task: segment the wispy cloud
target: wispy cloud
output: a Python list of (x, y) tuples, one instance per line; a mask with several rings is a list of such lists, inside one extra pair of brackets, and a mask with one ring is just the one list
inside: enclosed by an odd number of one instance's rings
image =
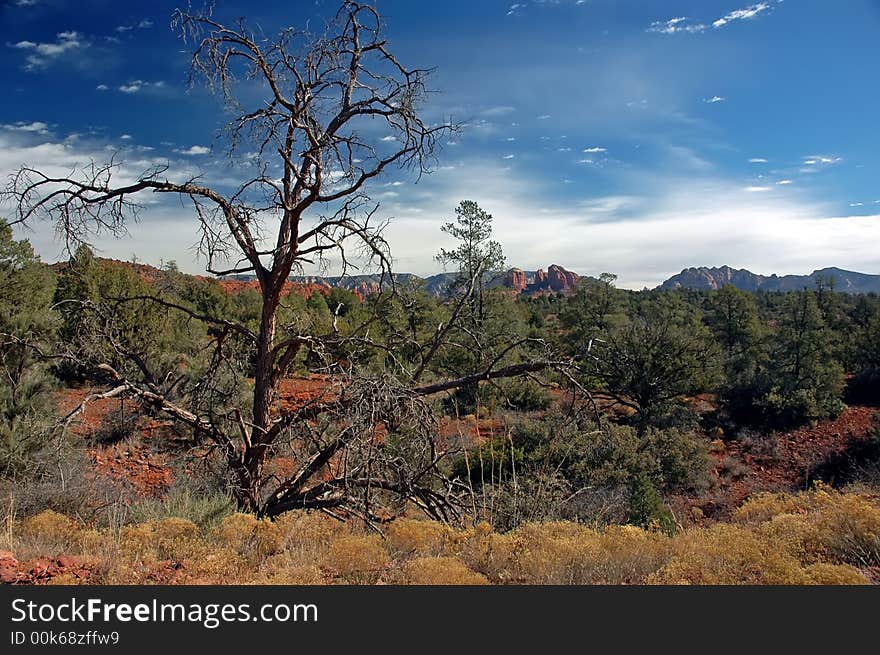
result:
[(589, 147), (585, 149), (582, 151), (585, 153), (603, 153), (607, 152), (607, 149), (603, 147)]
[(749, 163), (758, 164), (768, 163), (768, 159), (761, 157), (757, 157), (753, 158), (750, 158), (748, 161)]
[(152, 28), (154, 24), (152, 20), (148, 19), (144, 19), (135, 24), (120, 25), (115, 28), (115, 32), (122, 34), (132, 31), (136, 29), (147, 29)]
[(708, 29), (708, 25), (700, 23), (689, 23), (688, 17), (678, 17), (663, 21), (653, 21), (646, 31), (648, 32), (664, 34), (689, 33), (701, 33)]
[(705, 103), (710, 104), (714, 104), (718, 103), (723, 102), (727, 99), (726, 98), (716, 95), (709, 98), (707, 98), (702, 101)]
[(40, 43), (27, 40), (22, 40), (10, 45), (10, 47), (31, 53), (26, 56), (24, 68), (30, 71), (42, 69), (65, 55), (69, 56), (72, 51), (85, 49), (90, 45), (81, 33), (76, 31), (63, 31), (56, 34), (56, 41)]
[[(707, 23), (693, 22), (687, 17), (682, 16), (666, 20), (659, 20), (652, 22), (646, 31), (648, 32), (671, 35), (681, 33), (697, 34), (706, 32), (710, 27)], [(773, 2), (761, 2), (745, 8), (734, 10), (711, 22), (711, 28), (718, 29), (724, 27), (735, 21), (752, 19), (771, 8)], [(777, 0), (777, 3), (783, 1)]]
[(770, 8), (769, 2), (761, 2), (746, 8), (735, 10), (718, 19), (712, 23), (714, 28), (719, 28), (737, 20), (746, 20), (751, 19)]
[(480, 112), (481, 115), (487, 117), (494, 117), (507, 115), (515, 112), (517, 108), (507, 105), (502, 106), (496, 106), (485, 109)]
[(803, 163), (809, 166), (822, 165), (831, 166), (839, 163), (843, 160), (840, 156), (832, 155), (812, 155), (803, 158)]
[(146, 89), (157, 89), (165, 87), (165, 82), (161, 81), (157, 81), (153, 82), (141, 80), (132, 80), (125, 84), (119, 86), (118, 91), (127, 94), (134, 94)]
[(793, 180), (788, 179), (784, 179), (776, 182), (777, 185), (789, 185), (793, 184)]
[(43, 135), (48, 133), (48, 125), (44, 122), (37, 121), (31, 122), (20, 122), (0, 125), (0, 128), (9, 131), (26, 132), (39, 134)]
[(769, 186), (765, 186), (751, 185), (753, 186), (748, 186), (744, 188), (745, 191), (751, 193), (756, 193), (767, 192), (773, 190), (773, 187)]

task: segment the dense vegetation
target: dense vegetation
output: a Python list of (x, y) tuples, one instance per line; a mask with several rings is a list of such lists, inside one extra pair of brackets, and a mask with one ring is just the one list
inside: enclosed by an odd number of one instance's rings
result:
[[(438, 458), (448, 480), (469, 499), (459, 524), (489, 521), (493, 526), (460, 533), (403, 518), (391, 522), (384, 545), (349, 529), (321, 528), (325, 540), (306, 549), (345, 580), (542, 582), (749, 581), (742, 572), (706, 570), (701, 563), (739, 547), (761, 558), (781, 549), (762, 581), (861, 581), (853, 566), (876, 566), (880, 530), (870, 496), (852, 498), (827, 490), (776, 502), (786, 507), (755, 520), (751, 514), (764, 500), (753, 500), (735, 513), (735, 525), (702, 530), (693, 527), (671, 540), (693, 517), (675, 515), (667, 500), (673, 496), (700, 497), (711, 492), (710, 438), (771, 443), (775, 432), (838, 416), (847, 402), (872, 403), (880, 397), (880, 298), (832, 293), (823, 287), (791, 293), (749, 294), (728, 286), (716, 292), (620, 291), (611, 275), (583, 280), (572, 295), (515, 296), (485, 276), (470, 271), (448, 298), (434, 298), (415, 286), (364, 298), (343, 289), (290, 290), (282, 302), (284, 324), (301, 333), (312, 331), (340, 334), (335, 352), (322, 343), (298, 353), (293, 376), (334, 372), (340, 361), (379, 381), (394, 367), (419, 367), (427, 344), (438, 351), (424, 371), (425, 380), (471, 375), (502, 359), (513, 366), (549, 349), (580, 362), (576, 368), (457, 387), (432, 399), (443, 421), (458, 421), (458, 433), (440, 438), (448, 452)], [(163, 500), (145, 500), (141, 493), (95, 475), (90, 452), (118, 441), (138, 442), (143, 421), (161, 415), (147, 402), (121, 405), (90, 435), (71, 430), (78, 417), (62, 412), (58, 399), (65, 389), (89, 388), (96, 398), (113, 386), (101, 378), (103, 364), (120, 371), (143, 368), (193, 392), (193, 410), (207, 415), (248, 386), (253, 363), (246, 344), (237, 344), (238, 359), (225, 359), (224, 375), (208, 378), (217, 338), (227, 320), (253, 325), (260, 315), (260, 295), (244, 287), (231, 291), (218, 281), (183, 275), (172, 262), (162, 270), (98, 259), (84, 246), (66, 264), (48, 268), (6, 227), (0, 233), (2, 352), (0, 470), (5, 481), (9, 547), (17, 547), (69, 523), (70, 534), (59, 548), (86, 552), (85, 539), (132, 557), (129, 539), (146, 540), (156, 561), (177, 557), (175, 545), (162, 546), (165, 530), (186, 532), (186, 548), (208, 549), (230, 530), (223, 567), (260, 552), (253, 579), (315, 581), (321, 578), (316, 559), (282, 570), (297, 531), (233, 514), (229, 477), (212, 449), (184, 426), (167, 424), (159, 449), (171, 454), (177, 473)], [(822, 513), (835, 502), (865, 513), (854, 555), (829, 556), (830, 540), (851, 538), (835, 532)], [(880, 431), (858, 451), (861, 486), (876, 489)], [(413, 457), (406, 427), (387, 424), (385, 447), (401, 458)], [(547, 549), (546, 571), (524, 571), (516, 549)], [(401, 557), (395, 541), (408, 529), (418, 543), (436, 538), (437, 544)], [(611, 544), (654, 551), (642, 561), (621, 563)], [(480, 560), (484, 540), (513, 549), (502, 562)], [(441, 344), (431, 337), (457, 313), (465, 318)], [(136, 581), (140, 574), (112, 569), (106, 580)], [(369, 323), (370, 341), (345, 339)], [(594, 531), (623, 523), (640, 527), (631, 531)], [(477, 426), (476, 434), (460, 430), (469, 415)], [(464, 271), (477, 254), (458, 253)], [(272, 535), (269, 551), (260, 546), (263, 530)], [(214, 327), (192, 319), (193, 315), (211, 315)], [(414, 508), (403, 503), (396, 515), (412, 516)], [(592, 528), (542, 522), (572, 520)], [(237, 546), (244, 525), (252, 536)], [(503, 262), (496, 243), (488, 255)], [(494, 427), (480, 434), (480, 420)], [(285, 527), (307, 519), (291, 517)], [(192, 565), (193, 552), (180, 555)]]

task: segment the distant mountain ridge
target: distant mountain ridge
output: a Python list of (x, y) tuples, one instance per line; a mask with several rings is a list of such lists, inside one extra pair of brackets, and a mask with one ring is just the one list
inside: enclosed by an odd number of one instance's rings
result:
[[(535, 295), (545, 293), (570, 293), (576, 286), (580, 276), (554, 263), (545, 270), (526, 271), (516, 268), (494, 274), (487, 274), (489, 287), (504, 287), (512, 290), (516, 294)], [(295, 284), (313, 285), (319, 287), (338, 287), (347, 289), (365, 297), (389, 286), (389, 281), (376, 274), (369, 275), (333, 276), (291, 276), (290, 281)], [(456, 277), (457, 273), (440, 273), (424, 278), (408, 273), (394, 273), (394, 279), (397, 284), (423, 283), (425, 291), (430, 294), (439, 297), (445, 296), (450, 285)]]
[(880, 275), (865, 274), (832, 267), (816, 270), (808, 275), (789, 275), (779, 276), (775, 274), (768, 276), (756, 274), (744, 269), (735, 269), (728, 266), (719, 267), (698, 267), (686, 268), (659, 285), (658, 289), (665, 290), (685, 289), (696, 290), (717, 290), (728, 284), (745, 291), (795, 291), (807, 288), (815, 288), (819, 279), (831, 280), (835, 291), (855, 294), (880, 293)]

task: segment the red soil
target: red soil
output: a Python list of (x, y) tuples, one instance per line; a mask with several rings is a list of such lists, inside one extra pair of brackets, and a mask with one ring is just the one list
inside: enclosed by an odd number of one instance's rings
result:
[[(710, 455), (714, 461), (713, 476), (718, 486), (708, 500), (692, 498), (689, 504), (700, 508), (706, 515), (717, 518), (726, 516), (750, 495), (757, 492), (776, 492), (791, 491), (805, 488), (817, 466), (834, 456), (843, 454), (851, 446), (869, 437), (874, 431), (876, 408), (855, 405), (848, 406), (837, 419), (820, 421), (813, 425), (785, 432), (779, 432), (766, 438), (768, 446), (764, 452), (740, 441), (725, 441), (717, 439), (711, 443)], [(676, 504), (681, 508), (683, 499), (679, 498)]]

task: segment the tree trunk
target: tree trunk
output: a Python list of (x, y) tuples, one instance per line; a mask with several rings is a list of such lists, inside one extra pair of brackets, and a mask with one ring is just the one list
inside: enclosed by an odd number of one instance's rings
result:
[(252, 414), (252, 425), (250, 442), (245, 445), (241, 483), (244, 487), (238, 503), (247, 511), (257, 511), (260, 504), (259, 491), (262, 469), (269, 446), (267, 434), (271, 425), (271, 413), (276, 394), (276, 382), (273, 378), (275, 337), (277, 313), (283, 288), (283, 281), (279, 281), (277, 275), (271, 275), (261, 283), (263, 302), (257, 348), (254, 364), (254, 384)]

